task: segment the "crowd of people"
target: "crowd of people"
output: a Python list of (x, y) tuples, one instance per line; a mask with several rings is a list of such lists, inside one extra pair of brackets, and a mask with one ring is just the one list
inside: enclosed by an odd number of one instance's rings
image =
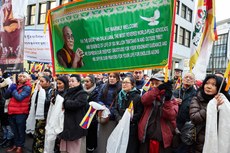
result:
[[(107, 143), (108, 139), (113, 131), (121, 120), (126, 110), (132, 102), (133, 108), (133, 115), (130, 121), (128, 143), (126, 144), (126, 153), (202, 153), (205, 141), (205, 135), (207, 108), (210, 100), (215, 99), (216, 103), (217, 109), (225, 102), (223, 97), (230, 101), (230, 96), (225, 90), (226, 84), (222, 75), (211, 74), (206, 77), (201, 84), (197, 84), (193, 73), (188, 72), (182, 75), (182, 69), (176, 69), (173, 80), (165, 81), (165, 76), (161, 71), (151, 76), (144, 75), (143, 70), (138, 70), (122, 74), (118, 73), (99, 74), (83, 76), (75, 74), (69, 75), (59, 75), (53, 78), (51, 70), (47, 69), (40, 73), (29, 74), (26, 72), (21, 72), (17, 76), (15, 81), (10, 74), (0, 71), (0, 122), (2, 134), (0, 141), (1, 148), (7, 148), (6, 152), (11, 152), (22, 153), (25, 143), (26, 134), (32, 134), (33, 138), (32, 153), (41, 153), (45, 152), (46, 127), (48, 123), (49, 113), (50, 106), (55, 104), (58, 95), (63, 98), (62, 110), (64, 111), (63, 124), (63, 129), (57, 136), (52, 151), (54, 153), (106, 153)], [(88, 105), (92, 101), (106, 107), (110, 113), (109, 117), (103, 120), (100, 119), (100, 110), (96, 113), (88, 129), (81, 128), (80, 124), (90, 106)], [(200, 129), (196, 134), (196, 142), (191, 145), (186, 144), (182, 141), (180, 136), (185, 123), (190, 121)], [(149, 89), (144, 88), (149, 84)]]

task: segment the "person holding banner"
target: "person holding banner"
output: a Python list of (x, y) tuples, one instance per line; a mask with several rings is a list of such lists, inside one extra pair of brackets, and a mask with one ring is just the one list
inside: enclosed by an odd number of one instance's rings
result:
[(83, 60), (83, 52), (79, 47), (76, 52), (73, 51), (74, 45), (74, 37), (72, 31), (69, 26), (64, 26), (62, 30), (63, 34), (64, 44), (63, 48), (58, 51), (57, 54), (57, 58), (59, 65), (64, 67), (65, 68), (79, 68), (83, 66), (84, 65)]
[(64, 97), (63, 108), (65, 112), (64, 113), (64, 127), (63, 131), (59, 135), (60, 140), (61, 138), (60, 147), (60, 152), (77, 153), (85, 153), (86, 151), (86, 140), (87, 130), (80, 127), (80, 125), (79, 125), (83, 118), (86, 113), (87, 105), (88, 105), (87, 98), (87, 94), (83, 89), (83, 87), (81, 83), (81, 79), (80, 75), (78, 75), (74, 74), (70, 76), (69, 83), (69, 89), (68, 89), (66, 94)]
[(6, 53), (7, 53), (7, 57), (16, 58), (19, 52), (20, 36), (20, 20), (16, 19), (13, 18), (12, 5), (11, 0), (5, 0), (5, 2), (3, 6), (2, 5), (2, 10), (1, 10), (4, 16), (3, 16), (1, 28), (2, 26), (4, 30), (4, 32), (2, 32), (2, 41), (3, 47)]
[(119, 122), (125, 112), (126, 108), (129, 108), (131, 102), (133, 107), (134, 113), (133, 116), (130, 121), (130, 128), (129, 139), (127, 148), (126, 153), (138, 153), (139, 151), (138, 129), (138, 123), (142, 115), (143, 110), (143, 106), (141, 102), (140, 91), (135, 86), (135, 80), (132, 76), (128, 76), (127, 78), (126, 76), (122, 82), (122, 90), (119, 92), (118, 97), (115, 103), (115, 107), (114, 111), (115, 117), (117, 122)]

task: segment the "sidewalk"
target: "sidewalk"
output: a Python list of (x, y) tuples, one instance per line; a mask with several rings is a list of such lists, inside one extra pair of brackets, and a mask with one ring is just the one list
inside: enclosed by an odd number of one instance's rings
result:
[[(23, 153), (32, 153), (32, 145), (33, 141), (32, 137), (31, 137), (27, 135), (26, 138), (25, 146), (24, 149)], [(7, 149), (8, 148), (4, 148), (4, 149), (0, 147), (0, 153), (5, 153)]]

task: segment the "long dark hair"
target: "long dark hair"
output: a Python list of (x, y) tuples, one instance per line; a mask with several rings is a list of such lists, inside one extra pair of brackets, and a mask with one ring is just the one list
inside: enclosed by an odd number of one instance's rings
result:
[[(116, 84), (114, 84), (115, 87), (116, 85), (115, 90), (113, 94), (113, 98), (115, 98), (121, 89), (120, 77), (120, 73), (113, 73), (114, 74), (117, 81)], [(113, 86), (109, 84), (109, 79), (108, 81), (105, 85), (104, 90), (102, 90), (103, 94), (101, 95), (103, 95), (103, 99), (107, 99), (107, 97), (108, 91), (110, 86)], [(111, 73), (109, 73), (108, 76), (109, 78), (109, 76)]]

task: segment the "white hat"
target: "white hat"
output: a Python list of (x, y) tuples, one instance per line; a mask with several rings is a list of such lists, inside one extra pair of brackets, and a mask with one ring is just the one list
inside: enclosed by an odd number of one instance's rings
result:
[(151, 80), (153, 80), (164, 81), (165, 77), (164, 75), (160, 73), (157, 73), (153, 75), (150, 79)]

